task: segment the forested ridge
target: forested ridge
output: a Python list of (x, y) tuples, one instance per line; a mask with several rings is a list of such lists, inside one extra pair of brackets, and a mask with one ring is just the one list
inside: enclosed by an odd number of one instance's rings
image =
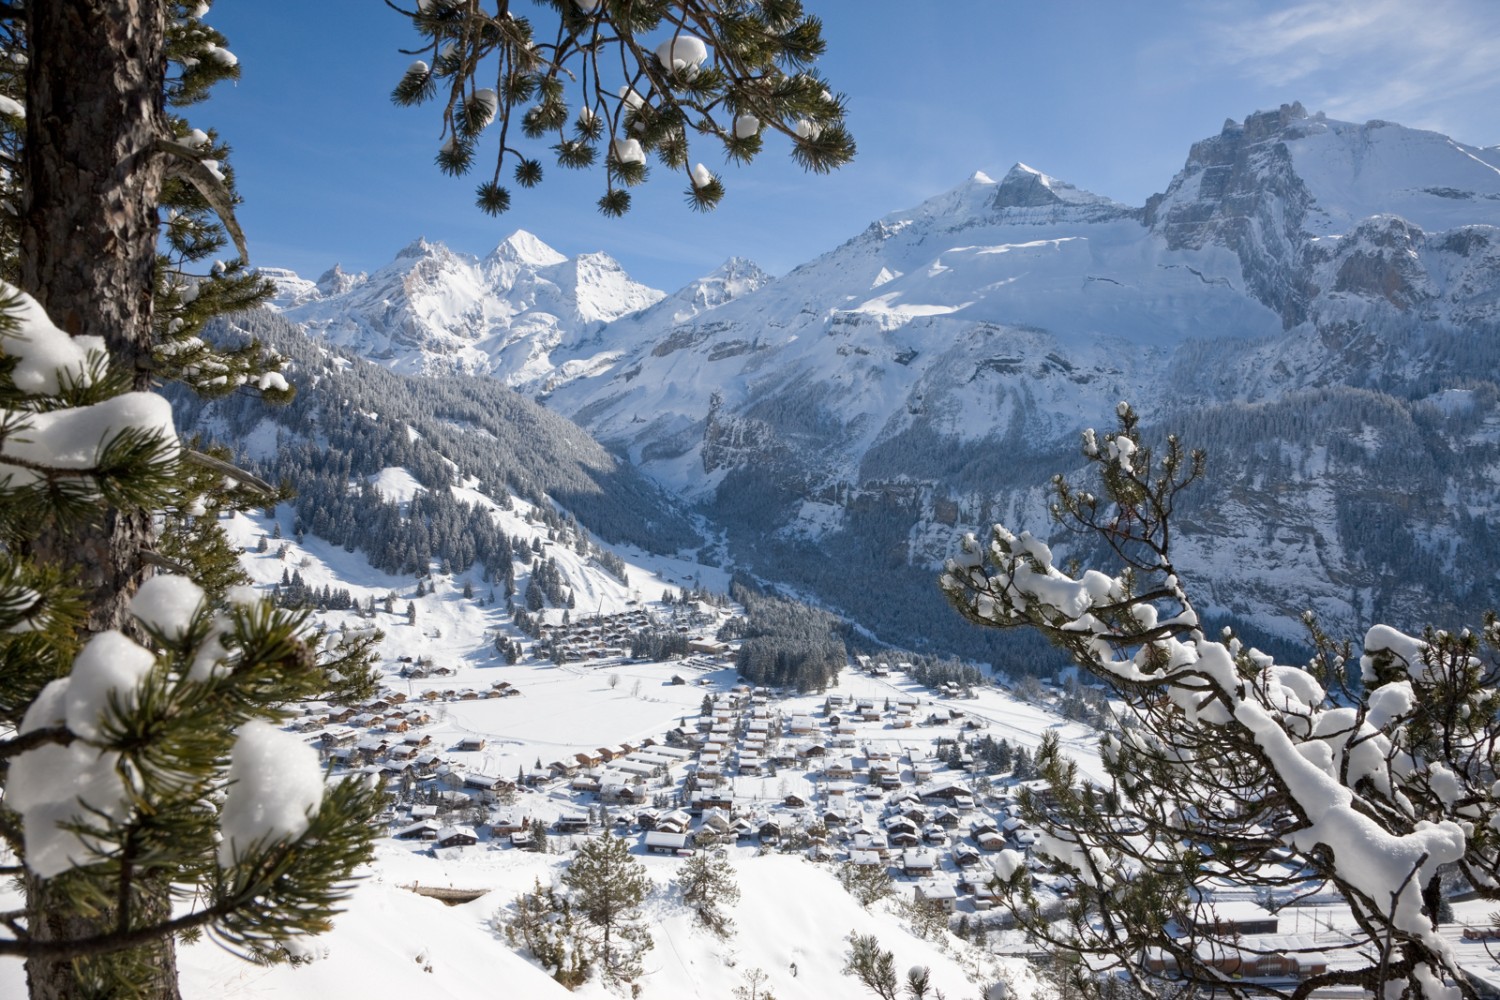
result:
[[(572, 543), (613, 576), (623, 572), (619, 557), (587, 540), (588, 531), (609, 542), (668, 552), (697, 545), (700, 538), (671, 499), (568, 422), (490, 379), (478, 377), (409, 378), (313, 342), (275, 313), (260, 310), (218, 327), (217, 337), (230, 341), (253, 337), (283, 356), (298, 391), (295, 400), (274, 410), (245, 395), (208, 402), (177, 393), (172, 400), (181, 427), (229, 447), (248, 470), (291, 487), (299, 529), (366, 555), (378, 570), (423, 575), (434, 562), (451, 571), (482, 565), (487, 581), (514, 581), (513, 561), (531, 562), (523, 544), (506, 536), (483, 506), (456, 498), (451, 488), (465, 485), (502, 508), (513, 507), (512, 495), (534, 505), (539, 528)], [(405, 469), (424, 489), (404, 503), (382, 496), (372, 478), (389, 468)]]

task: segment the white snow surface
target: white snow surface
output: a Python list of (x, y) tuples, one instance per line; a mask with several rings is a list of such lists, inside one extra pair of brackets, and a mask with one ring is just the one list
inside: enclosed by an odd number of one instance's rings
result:
[(221, 841), (219, 851), (220, 864), (229, 867), (257, 845), (298, 837), (306, 830), (322, 799), (324, 788), (324, 770), (315, 750), (300, 738), (259, 720), (242, 725), (232, 751), (228, 776), (229, 785), (220, 819)]

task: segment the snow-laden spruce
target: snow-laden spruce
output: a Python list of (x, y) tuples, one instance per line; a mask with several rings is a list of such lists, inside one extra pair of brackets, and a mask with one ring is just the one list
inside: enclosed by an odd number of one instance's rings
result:
[(1306, 667), (1283, 665), (1225, 632), (1209, 636), (1171, 559), (1173, 516), (1180, 492), (1201, 475), (1205, 458), (1169, 435), (1159, 455), (1142, 441), (1133, 410), (1121, 403), (1116, 434), (1083, 434), (1083, 452), (1102, 480), (1102, 498), (1055, 477), (1053, 515), (1063, 526), (1099, 542), (1122, 563), (1117, 572), (1062, 570), (1043, 541), (996, 525), (987, 545), (968, 535), (942, 577), (943, 590), (966, 617), (982, 626), (1035, 628), (1109, 688), (1118, 700), (1120, 731), (1103, 742), (1108, 787), (1087, 787), (1051, 740), (1037, 754), (1055, 801), (1026, 797), (1023, 809), (1043, 832), (1036, 849), (1077, 876), (1078, 898), (1064, 914), (1044, 913), (1016, 858), (995, 866), (1004, 898), (1032, 933), (1054, 947), (1078, 951), (1097, 967), (1121, 969), (1140, 982), (1171, 971), (1239, 997), (1253, 991), (1216, 968), (1211, 956), (1237, 944), (1212, 911), (1216, 888), (1239, 887), (1275, 909), (1310, 894), (1331, 892), (1347, 903), (1359, 929), (1345, 942), (1319, 941), (1329, 970), (1303, 975), (1296, 997), (1320, 986), (1354, 985), (1383, 996), (1453, 998), (1477, 995), (1436, 926), (1443, 890), (1438, 869), (1452, 866), (1479, 894), (1500, 898), (1500, 792), (1494, 768), (1500, 749), (1500, 628), (1492, 618), (1480, 633), (1408, 635), (1382, 624), (1368, 629), (1359, 657), (1306, 620), (1315, 657)]

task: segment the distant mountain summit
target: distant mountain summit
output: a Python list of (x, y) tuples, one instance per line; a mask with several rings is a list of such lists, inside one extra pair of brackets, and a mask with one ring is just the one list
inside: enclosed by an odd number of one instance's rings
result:
[(605, 324), (660, 300), (662, 293), (633, 281), (613, 258), (601, 253), (569, 258), (526, 231), (516, 231), (482, 259), (452, 251), (443, 244), (419, 238), (400, 250), (391, 262), (370, 276), (348, 277), (336, 268), (321, 278), (312, 292), (285, 275), (276, 278), (286, 291), (278, 302), (290, 320), (302, 324), (308, 331), (400, 372), (438, 374), (461, 372), (493, 374), (515, 384), (543, 380), (553, 367), (551, 354), (560, 347), (590, 336)]

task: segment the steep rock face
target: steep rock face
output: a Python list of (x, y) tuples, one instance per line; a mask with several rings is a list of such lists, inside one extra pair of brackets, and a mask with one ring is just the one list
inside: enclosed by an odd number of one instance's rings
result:
[(1146, 224), (1166, 238), (1169, 247), (1199, 249), (1214, 243), (1238, 255), (1249, 292), (1280, 314), (1287, 328), (1305, 320), (1309, 291), (1300, 279), (1299, 266), (1304, 222), (1313, 197), (1295, 170), (1285, 141), (1288, 127), (1307, 118), (1299, 103), (1248, 116), (1241, 125), (1228, 120), (1219, 135), (1194, 144), (1184, 167), (1164, 193), (1149, 200), (1144, 215)]

